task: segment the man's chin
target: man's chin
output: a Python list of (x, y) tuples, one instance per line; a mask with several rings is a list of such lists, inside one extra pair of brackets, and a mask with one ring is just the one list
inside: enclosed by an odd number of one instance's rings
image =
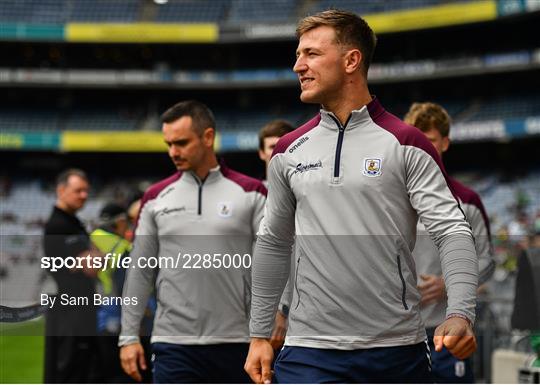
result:
[(189, 169), (189, 167), (187, 165), (183, 164), (175, 164), (175, 166), (177, 170), (178, 171), (182, 171), (182, 172), (190, 170)]
[(70, 207), (71, 211), (76, 212), (84, 208), (84, 206), (86, 202), (86, 201), (80, 204), (77, 204)]
[(307, 91), (303, 91), (300, 95), (300, 100), (304, 103), (320, 103), (316, 100), (316, 96), (311, 93)]

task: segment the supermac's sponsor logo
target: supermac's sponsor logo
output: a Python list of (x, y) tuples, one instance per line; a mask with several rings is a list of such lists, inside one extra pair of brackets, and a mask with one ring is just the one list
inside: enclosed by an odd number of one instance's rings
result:
[(370, 177), (377, 177), (381, 175), (382, 171), (382, 159), (378, 158), (365, 158), (364, 161), (363, 175)]
[(170, 208), (165, 208), (160, 211), (158, 215), (163, 216), (163, 215), (167, 215), (176, 212), (182, 212), (186, 210), (185, 206), (180, 206), (182, 207)]
[(302, 173), (313, 170), (320, 169), (324, 166), (322, 166), (322, 161), (320, 160), (317, 162), (312, 162), (304, 164), (302, 163), (297, 164), (294, 170), (293, 174)]
[(305, 136), (301, 138), (290, 148), (289, 148), (288, 152), (291, 153), (292, 153), (297, 149), (304, 143), (309, 140), (309, 137), (307, 136)]

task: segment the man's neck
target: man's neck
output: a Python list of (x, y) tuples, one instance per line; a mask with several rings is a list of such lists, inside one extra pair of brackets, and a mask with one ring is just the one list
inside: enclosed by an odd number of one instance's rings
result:
[(218, 162), (216, 157), (214, 153), (210, 154), (206, 160), (197, 168), (193, 170), (193, 171), (201, 181), (203, 181), (207, 178), (209, 174), (211, 169), (213, 169), (218, 166)]
[(361, 82), (359, 83), (355, 82), (351, 82), (348, 87), (344, 87), (340, 96), (329, 102), (324, 104), (323, 108), (328, 111), (333, 113), (343, 125), (346, 123), (353, 110), (358, 110), (369, 103), (372, 99), (371, 95), (365, 83)]

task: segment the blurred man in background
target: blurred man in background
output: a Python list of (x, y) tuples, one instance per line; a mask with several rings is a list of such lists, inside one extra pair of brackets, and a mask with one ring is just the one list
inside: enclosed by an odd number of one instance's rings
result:
[[(421, 302), (422, 318), (426, 327), (432, 355), (432, 372), (437, 382), (448, 383), (474, 383), (474, 378), (470, 357), (462, 360), (452, 355), (446, 348), (439, 352), (435, 351), (432, 341), (436, 327), (444, 320), (447, 303), (447, 295), (439, 257), (439, 251), (429, 236), (423, 224), (419, 220), (417, 228), (417, 239), (413, 254), (419, 279), (419, 289), (422, 296)], [(493, 259), (489, 221), (480, 197), (476, 192), (460, 183), (456, 179), (448, 177), (449, 182), (460, 203), (473, 232), (479, 267), (479, 285), (483, 284), (492, 276), (495, 269), (495, 263)], [(405, 122), (420, 129), (433, 145), (441, 158), (448, 149), (450, 144), (449, 136), (451, 120), (446, 110), (440, 105), (433, 103), (413, 103), (404, 118)]]
[[(51, 274), (58, 288), (55, 303), (46, 314), (45, 363), (44, 382), (49, 383), (86, 383), (95, 381), (97, 353), (96, 344), (96, 310), (92, 303), (95, 290), (97, 271), (83, 263), (83, 268), (68, 269), (64, 266)], [(93, 245), (83, 223), (77, 218), (76, 213), (83, 208), (88, 198), (90, 185), (86, 174), (81, 169), (68, 169), (60, 174), (57, 179), (56, 193), (57, 199), (52, 212), (45, 226), (44, 235), (44, 252), (47, 257), (75, 258), (90, 255), (94, 258), (101, 254)], [(70, 298), (86, 298), (91, 302), (87, 305), (62, 305), (59, 299), (61, 295), (66, 295)]]
[[(219, 163), (213, 148), (215, 136), (215, 119), (208, 106), (196, 101), (185, 101), (174, 105), (162, 115), (163, 134), (169, 155), (178, 170), (174, 175), (150, 187), (143, 196), (132, 255), (134, 261), (149, 262), (151, 258), (168, 257), (181, 263), (176, 265), (129, 269), (124, 290), (124, 297), (136, 298), (138, 303), (122, 307), (122, 328), (119, 343), (122, 347), (120, 353), (123, 369), (136, 380), (141, 381), (139, 368), (146, 369), (147, 365), (138, 336), (145, 305), (155, 281), (158, 304), (152, 335), (154, 383), (248, 382), (249, 378), (242, 368), (248, 351), (251, 274), (251, 254), (266, 198), (266, 189), (261, 182), (232, 170)], [(243, 256), (242, 265), (231, 266), (232, 255)]]

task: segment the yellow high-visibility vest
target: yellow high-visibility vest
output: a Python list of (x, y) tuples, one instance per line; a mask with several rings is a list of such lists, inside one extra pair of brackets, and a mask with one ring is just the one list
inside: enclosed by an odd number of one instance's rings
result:
[(130, 242), (116, 234), (98, 228), (91, 233), (90, 236), (91, 240), (96, 247), (104, 254), (111, 253), (111, 262), (105, 270), (100, 269), (97, 276), (101, 283), (103, 288), (104, 295), (110, 295), (113, 290), (113, 279), (114, 267), (117, 263), (116, 259), (120, 257), (121, 258), (131, 250), (132, 246)]

